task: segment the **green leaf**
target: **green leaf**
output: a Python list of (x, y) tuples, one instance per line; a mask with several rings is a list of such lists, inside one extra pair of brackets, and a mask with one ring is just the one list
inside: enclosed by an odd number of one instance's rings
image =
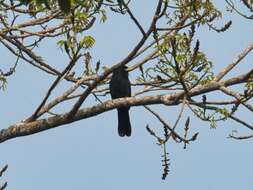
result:
[(107, 19), (106, 11), (104, 10), (100, 10), (101, 18), (100, 20), (103, 24)]
[(66, 41), (64, 40), (60, 40), (57, 42), (57, 46), (58, 44), (61, 48), (63, 46)]
[(5, 77), (1, 75), (0, 76), (0, 89), (1, 89), (5, 90), (7, 87), (7, 81), (6, 77)]
[(91, 36), (84, 36), (84, 37), (80, 42), (80, 46), (81, 46), (88, 49), (93, 47), (93, 46), (95, 43), (95, 39)]

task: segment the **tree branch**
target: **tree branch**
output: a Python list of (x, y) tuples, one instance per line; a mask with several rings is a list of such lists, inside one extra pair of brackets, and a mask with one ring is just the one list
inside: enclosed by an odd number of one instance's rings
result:
[(83, 93), (79, 99), (75, 104), (69, 113), (69, 114), (68, 118), (72, 118), (76, 114), (78, 110), (81, 106), (82, 104), (91, 92), (97, 85), (97, 84), (103, 80), (111, 73), (117, 68), (128, 63), (128, 62), (132, 60), (132, 59), (136, 54), (142, 46), (146, 41), (154, 29), (160, 12), (161, 10), (162, 2), (164, 1), (160, 0), (159, 0), (155, 13), (150, 26), (145, 36), (143, 36), (141, 40), (139, 42), (134, 48), (128, 55), (128, 56), (119, 63), (113, 66), (109, 69), (105, 71), (102, 75), (98, 76), (91, 84)]
[[(92, 117), (105, 112), (119, 107), (126, 106), (139, 106), (155, 104), (177, 105), (181, 102), (180, 99), (183, 99), (184, 95), (183, 90), (182, 92), (160, 95), (153, 96), (137, 97), (121, 98), (107, 101), (102, 104), (100, 104), (87, 108), (80, 109), (75, 115), (74, 117), (70, 118), (68, 117), (70, 113), (68, 112), (63, 114), (42, 119), (30, 122), (21, 122), (13, 125), (6, 129), (2, 129), (0, 132), (0, 143), (10, 139), (22, 136), (30, 135), (36, 133), (53, 128), (57, 127), (87, 118)], [(221, 86), (228, 86), (238, 84), (244, 82), (252, 72), (251, 70), (249, 73), (232, 78), (225, 81), (217, 82), (212, 82), (203, 86), (200, 85), (192, 89), (187, 93), (188, 97), (200, 95), (204, 93), (211, 92), (219, 90)]]

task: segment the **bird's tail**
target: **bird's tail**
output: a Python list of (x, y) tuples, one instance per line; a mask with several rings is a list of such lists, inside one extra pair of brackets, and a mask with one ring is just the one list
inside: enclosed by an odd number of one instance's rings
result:
[(118, 132), (119, 136), (123, 137), (123, 136), (127, 135), (125, 136), (131, 136), (131, 127), (129, 113), (129, 108), (118, 108)]

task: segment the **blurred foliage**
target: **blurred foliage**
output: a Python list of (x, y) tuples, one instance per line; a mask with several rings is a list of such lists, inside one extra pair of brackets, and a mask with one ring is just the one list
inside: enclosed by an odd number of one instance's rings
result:
[(6, 77), (5, 77), (0, 74), (0, 89), (5, 90), (7, 86), (7, 81)]

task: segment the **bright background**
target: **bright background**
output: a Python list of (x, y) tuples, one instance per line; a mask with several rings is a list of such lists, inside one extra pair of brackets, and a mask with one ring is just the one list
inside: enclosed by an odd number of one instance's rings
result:
[[(1, 180), (1, 185), (7, 179), (9, 190), (32, 190), (59, 189), (63, 190), (76, 189), (105, 189), (109, 190), (148, 189), (171, 190), (194, 189), (217, 190), (224, 189), (235, 190), (239, 189), (252, 190), (252, 177), (251, 164), (253, 159), (252, 140), (237, 141), (226, 138), (233, 129), (237, 129), (242, 135), (250, 132), (242, 126), (230, 121), (219, 123), (217, 129), (210, 129), (209, 125), (194, 118), (191, 124), (191, 133), (200, 132), (198, 141), (191, 143), (185, 151), (182, 145), (172, 143), (168, 145), (169, 158), (171, 159), (171, 171), (165, 181), (161, 180), (162, 170), (161, 156), (162, 150), (144, 128), (148, 123), (154, 129), (161, 132), (161, 126), (150, 113), (146, 112), (140, 107), (133, 107), (130, 114), (134, 134), (129, 138), (120, 138), (117, 134), (117, 119), (115, 110), (88, 119), (30, 136), (13, 139), (0, 145), (0, 166), (9, 163), (9, 169)], [(0, 92), (0, 113), (1, 123), (0, 128), (6, 128), (10, 125), (25, 118), (32, 113), (40, 102), (52, 80), (41, 72), (27, 64), (20, 64), (15, 75), (9, 78), (7, 91)], [(230, 63), (246, 46), (252, 42), (253, 27), (250, 21), (231, 13), (226, 13), (223, 20), (219, 20), (218, 25), (224, 24), (228, 19), (233, 19), (233, 24), (230, 30), (224, 33), (217, 33), (209, 31), (206, 27), (202, 28), (198, 34), (201, 44), (201, 49), (207, 52), (209, 57), (219, 69)], [(122, 59), (135, 44), (140, 37), (139, 33), (128, 17), (114, 16), (109, 15), (108, 23), (98, 25), (92, 34), (96, 37), (97, 42), (93, 52), (104, 64), (113, 64)], [(145, 26), (149, 24), (155, 3), (151, 1), (138, 1), (133, 3), (134, 7), (133, 11)], [(61, 65), (64, 59), (61, 53), (55, 50), (56, 46), (53, 42), (49, 42), (41, 47), (41, 53), (48, 53), (48, 62)], [(162, 114), (169, 123), (173, 124), (177, 115), (175, 108), (160, 106), (155, 110), (162, 110)], [(1, 47), (2, 65), (12, 64), (14, 59)], [(237, 73), (250, 68), (248, 64), (252, 63), (252, 54), (243, 61), (244, 67), (237, 69)], [(224, 2), (216, 0), (219, 9), (225, 10)], [(241, 114), (246, 119), (253, 116), (244, 110)], [(184, 122), (188, 115), (184, 115)]]

